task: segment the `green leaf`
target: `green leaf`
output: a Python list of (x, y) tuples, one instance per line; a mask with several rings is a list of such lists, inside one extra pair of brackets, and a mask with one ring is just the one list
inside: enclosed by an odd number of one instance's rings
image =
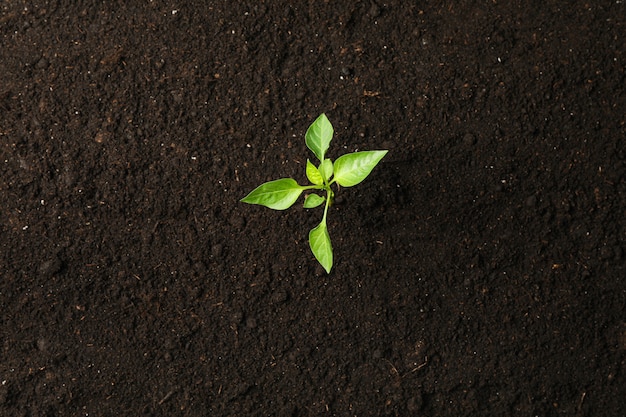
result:
[(324, 159), (324, 161), (320, 164), (319, 169), (319, 171), (327, 183), (333, 175), (333, 164), (331, 160), (329, 159)]
[(325, 202), (325, 198), (316, 194), (308, 194), (305, 199), (304, 206), (306, 209), (313, 208), (317, 207)]
[(324, 181), (322, 175), (318, 169), (307, 159), (306, 170), (306, 174), (310, 182), (316, 185), (322, 185)]
[(240, 201), (247, 203), (262, 205), (275, 210), (285, 210), (294, 204), (302, 192), (304, 188), (297, 183), (294, 179), (288, 178), (284, 178), (265, 183), (259, 186)]
[(334, 164), (334, 170), (335, 180), (340, 186), (347, 187), (356, 185), (365, 179), (388, 151), (384, 150), (381, 151), (366, 151), (350, 153), (337, 158)]
[(318, 261), (326, 271), (328, 273), (330, 273), (333, 263), (333, 256), (332, 247), (326, 224), (325, 218), (319, 225), (310, 231), (309, 236), (309, 243), (313, 254)]
[(332, 125), (325, 114), (321, 114), (309, 127), (305, 135), (305, 141), (308, 148), (316, 155), (320, 162), (324, 161), (324, 156), (332, 139), (334, 130)]

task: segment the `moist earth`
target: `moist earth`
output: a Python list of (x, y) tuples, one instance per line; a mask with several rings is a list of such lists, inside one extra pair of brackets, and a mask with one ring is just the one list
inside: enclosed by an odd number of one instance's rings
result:
[[(0, 18), (0, 416), (626, 416), (625, 148), (626, 114), (626, 7), (623, 1), (452, 1), (192, 1), (108, 2), (4, 1)], [(320, 221), (321, 210), (304, 210), (300, 204), (280, 212), (238, 202), (258, 184), (285, 176), (306, 182), (304, 131), (320, 113), (326, 113), (336, 129), (328, 157), (360, 150), (389, 149), (389, 153), (361, 185), (338, 190), (327, 220), (336, 260), (330, 275), (317, 264), (308, 247), (308, 231)]]

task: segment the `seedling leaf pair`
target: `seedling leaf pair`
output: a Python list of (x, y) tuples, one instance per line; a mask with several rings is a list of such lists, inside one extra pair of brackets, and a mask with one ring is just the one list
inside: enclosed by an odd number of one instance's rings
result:
[(294, 179), (288, 178), (284, 178), (265, 183), (255, 189), (241, 201), (250, 204), (257, 204), (265, 206), (275, 210), (284, 210), (292, 206), (297, 200), (304, 188), (297, 183)]
[(321, 114), (316, 120), (307, 130), (305, 137), (305, 141), (308, 148), (315, 154), (319, 161), (324, 161), (324, 157), (333, 136), (334, 130), (332, 125), (325, 114)]
[(385, 155), (388, 151), (362, 151), (348, 154), (342, 156), (337, 159), (334, 164), (334, 170), (335, 182), (341, 186), (346, 187), (350, 187), (358, 184), (364, 180), (369, 175), (373, 169)]
[(332, 246), (326, 224), (325, 218), (321, 223), (310, 231), (309, 236), (309, 242), (312, 252), (320, 264), (323, 266), (327, 273), (330, 273), (333, 263), (333, 255)]
[(350, 187), (358, 184), (363, 181), (386, 154), (387, 150), (355, 152), (341, 156), (334, 162), (324, 157), (329, 147), (334, 132), (333, 126), (323, 113), (313, 123), (308, 129), (305, 135), (305, 141), (307, 146), (315, 155), (320, 162), (317, 166), (307, 159), (306, 170), (306, 175), (311, 185), (301, 186), (293, 178), (283, 178), (262, 184), (241, 200), (246, 203), (262, 205), (277, 210), (284, 210), (292, 206), (297, 200), (302, 192), (306, 190), (319, 190), (326, 193), (326, 197), (313, 193), (305, 197), (304, 208), (314, 208), (324, 204), (324, 210), (322, 221), (309, 232), (309, 243), (312, 253), (329, 274), (333, 265), (333, 251), (326, 220), (329, 207), (334, 199), (334, 192), (331, 187), (334, 182), (343, 187)]
[(324, 203), (325, 201), (325, 197), (320, 196), (316, 194), (309, 194), (305, 197), (304, 208), (308, 209), (317, 207)]

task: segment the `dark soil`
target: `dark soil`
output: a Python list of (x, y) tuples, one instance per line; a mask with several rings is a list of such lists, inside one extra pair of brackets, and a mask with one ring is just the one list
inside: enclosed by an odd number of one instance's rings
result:
[[(0, 18), (0, 416), (626, 416), (626, 41), (626, 5), (622, 0), (505, 2), (298, 1), (64, 2), (54, 1), (3, 1)], [(305, 183), (305, 128), (324, 111), (337, 131), (329, 152), (331, 159), (353, 150), (390, 149), (389, 153), (362, 185), (340, 191), (328, 217), (335, 251), (335, 267), (328, 276), (308, 249), (307, 232), (320, 221), (321, 209), (305, 211), (300, 204), (282, 213), (238, 201), (263, 181), (289, 176)]]

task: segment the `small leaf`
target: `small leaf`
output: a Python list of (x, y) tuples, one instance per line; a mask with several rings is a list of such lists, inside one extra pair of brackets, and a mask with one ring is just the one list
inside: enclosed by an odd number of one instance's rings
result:
[(365, 179), (379, 162), (386, 154), (388, 150), (380, 151), (366, 151), (350, 153), (337, 158), (334, 164), (334, 170), (335, 180), (340, 186), (347, 187), (356, 185)]
[(332, 247), (325, 220), (325, 218), (319, 225), (310, 231), (309, 236), (309, 243), (313, 254), (318, 261), (329, 275), (333, 264), (333, 256)]
[(330, 159), (326, 159), (320, 164), (319, 169), (319, 171), (324, 179), (328, 182), (332, 176), (333, 174), (333, 164), (331, 160)]
[(288, 178), (284, 178), (265, 183), (259, 186), (240, 201), (247, 203), (262, 205), (275, 210), (285, 210), (293, 205), (303, 191), (303, 187), (298, 184), (294, 179)]
[(324, 160), (324, 156), (332, 139), (334, 130), (332, 125), (325, 114), (321, 114), (309, 127), (305, 135), (305, 141), (308, 148), (316, 155), (320, 162)]
[(324, 181), (322, 176), (319, 170), (307, 159), (306, 170), (306, 174), (310, 182), (316, 185), (322, 185)]
[(316, 194), (308, 194), (305, 199), (304, 205), (305, 206), (303, 207), (308, 209), (317, 207), (325, 202), (325, 198)]

